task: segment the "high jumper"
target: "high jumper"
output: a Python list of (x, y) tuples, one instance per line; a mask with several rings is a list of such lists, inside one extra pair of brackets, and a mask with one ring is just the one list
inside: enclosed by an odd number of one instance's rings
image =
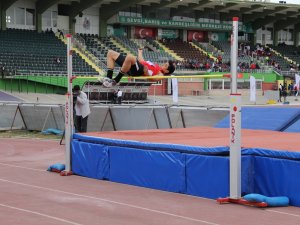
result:
[[(168, 62), (161, 65), (156, 64), (149, 61), (145, 61), (143, 57), (143, 51), (140, 47), (138, 50), (138, 56), (136, 57), (133, 55), (129, 54), (125, 56), (115, 51), (109, 50), (107, 54), (107, 76), (102, 79), (103, 86), (107, 87), (111, 87), (119, 83), (122, 77), (126, 74), (133, 77), (145, 76), (149, 77), (154, 76), (161, 76), (168, 75), (172, 74), (175, 70), (175, 66), (173, 61), (169, 60)], [(117, 76), (113, 79), (113, 72), (116, 62), (121, 68)]]

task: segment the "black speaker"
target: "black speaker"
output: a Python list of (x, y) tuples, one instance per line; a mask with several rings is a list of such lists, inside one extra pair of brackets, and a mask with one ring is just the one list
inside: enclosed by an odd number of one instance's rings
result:
[(243, 31), (239, 31), (238, 34), (238, 36), (244, 36), (244, 32)]
[(79, 12), (78, 16), (81, 17), (83, 16), (83, 13), (81, 12)]
[(60, 4), (58, 4), (58, 15), (64, 16), (68, 16), (68, 13), (70, 9), (70, 5)]
[(121, 25), (120, 23), (115, 23), (114, 25), (113, 23), (113, 28), (118, 29), (122, 26)]

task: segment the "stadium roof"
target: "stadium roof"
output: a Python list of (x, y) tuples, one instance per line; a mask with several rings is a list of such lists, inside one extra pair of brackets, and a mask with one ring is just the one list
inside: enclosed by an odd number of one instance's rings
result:
[[(37, 13), (41, 14), (54, 4), (66, 4), (70, 5), (68, 12), (69, 16), (74, 18), (85, 9), (92, 7), (100, 7), (100, 18), (107, 19), (120, 11), (124, 11), (131, 6), (142, 5), (142, 13), (144, 14), (155, 11), (161, 8), (170, 8), (172, 16), (178, 15), (179, 16), (185, 13), (194, 12), (196, 13), (197, 17), (201, 17), (201, 15), (211, 13), (209, 14), (220, 13), (220, 21), (229, 20), (234, 16), (240, 17), (242, 22), (247, 23), (252, 23), (254, 30), (273, 22), (280, 26), (282, 29), (288, 26), (300, 23), (300, 5), (268, 2), (268, 0), (258, 0), (254, 1), (244, 0), (74, 0), (36, 0)], [(2, 0), (2, 9), (6, 9), (18, 0)]]

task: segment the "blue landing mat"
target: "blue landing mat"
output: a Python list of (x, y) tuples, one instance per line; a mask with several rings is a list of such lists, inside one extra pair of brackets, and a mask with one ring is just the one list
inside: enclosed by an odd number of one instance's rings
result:
[[(221, 147), (209, 148), (180, 145), (175, 145), (122, 140), (85, 136), (86, 135), (75, 134), (72, 143), (72, 170), (76, 174), (97, 179), (101, 179), (161, 190), (181, 193), (210, 198), (227, 197), (229, 193), (229, 151), (228, 147)], [(257, 193), (271, 197), (276, 196), (286, 196), (290, 198), (291, 205), (300, 206), (300, 181), (299, 177), (300, 165), (300, 152), (277, 151), (264, 149), (247, 148), (242, 150), (242, 194)]]
[[(242, 129), (268, 130), (277, 131), (282, 131), (282, 129), (288, 129), (286, 126), (292, 121), (300, 115), (300, 108), (291, 108), (265, 107), (242, 107), (242, 119), (241, 117), (242, 124)], [(218, 122), (215, 126), (217, 128), (229, 128), (229, 115), (222, 120)], [(293, 132), (297, 132), (298, 129), (294, 129)]]
[(23, 100), (14, 96), (1, 91), (0, 92), (0, 101), (11, 102), (23, 102)]

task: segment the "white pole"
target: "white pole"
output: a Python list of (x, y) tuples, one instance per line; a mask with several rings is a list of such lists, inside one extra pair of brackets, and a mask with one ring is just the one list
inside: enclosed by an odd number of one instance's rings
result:
[(178, 79), (176, 78), (172, 78), (172, 82), (171, 80), (172, 84), (173, 98), (173, 104), (178, 104)]
[(241, 198), (241, 95), (237, 93), (237, 66), (238, 60), (237, 62), (238, 56), (238, 22), (239, 18), (234, 16), (233, 21), (233, 28), (231, 38), (231, 83), (230, 106), (230, 199), (237, 199)]
[(234, 17), (233, 20), (233, 25), (231, 37), (231, 93), (237, 93), (237, 67), (238, 49), (238, 17)]
[(68, 84), (67, 97), (65, 107), (65, 174), (67, 175), (72, 172), (71, 171), (71, 145), (73, 130), (73, 104), (72, 83), (73, 78), (72, 73), (72, 36), (69, 34), (66, 35), (67, 39), (67, 80)]

